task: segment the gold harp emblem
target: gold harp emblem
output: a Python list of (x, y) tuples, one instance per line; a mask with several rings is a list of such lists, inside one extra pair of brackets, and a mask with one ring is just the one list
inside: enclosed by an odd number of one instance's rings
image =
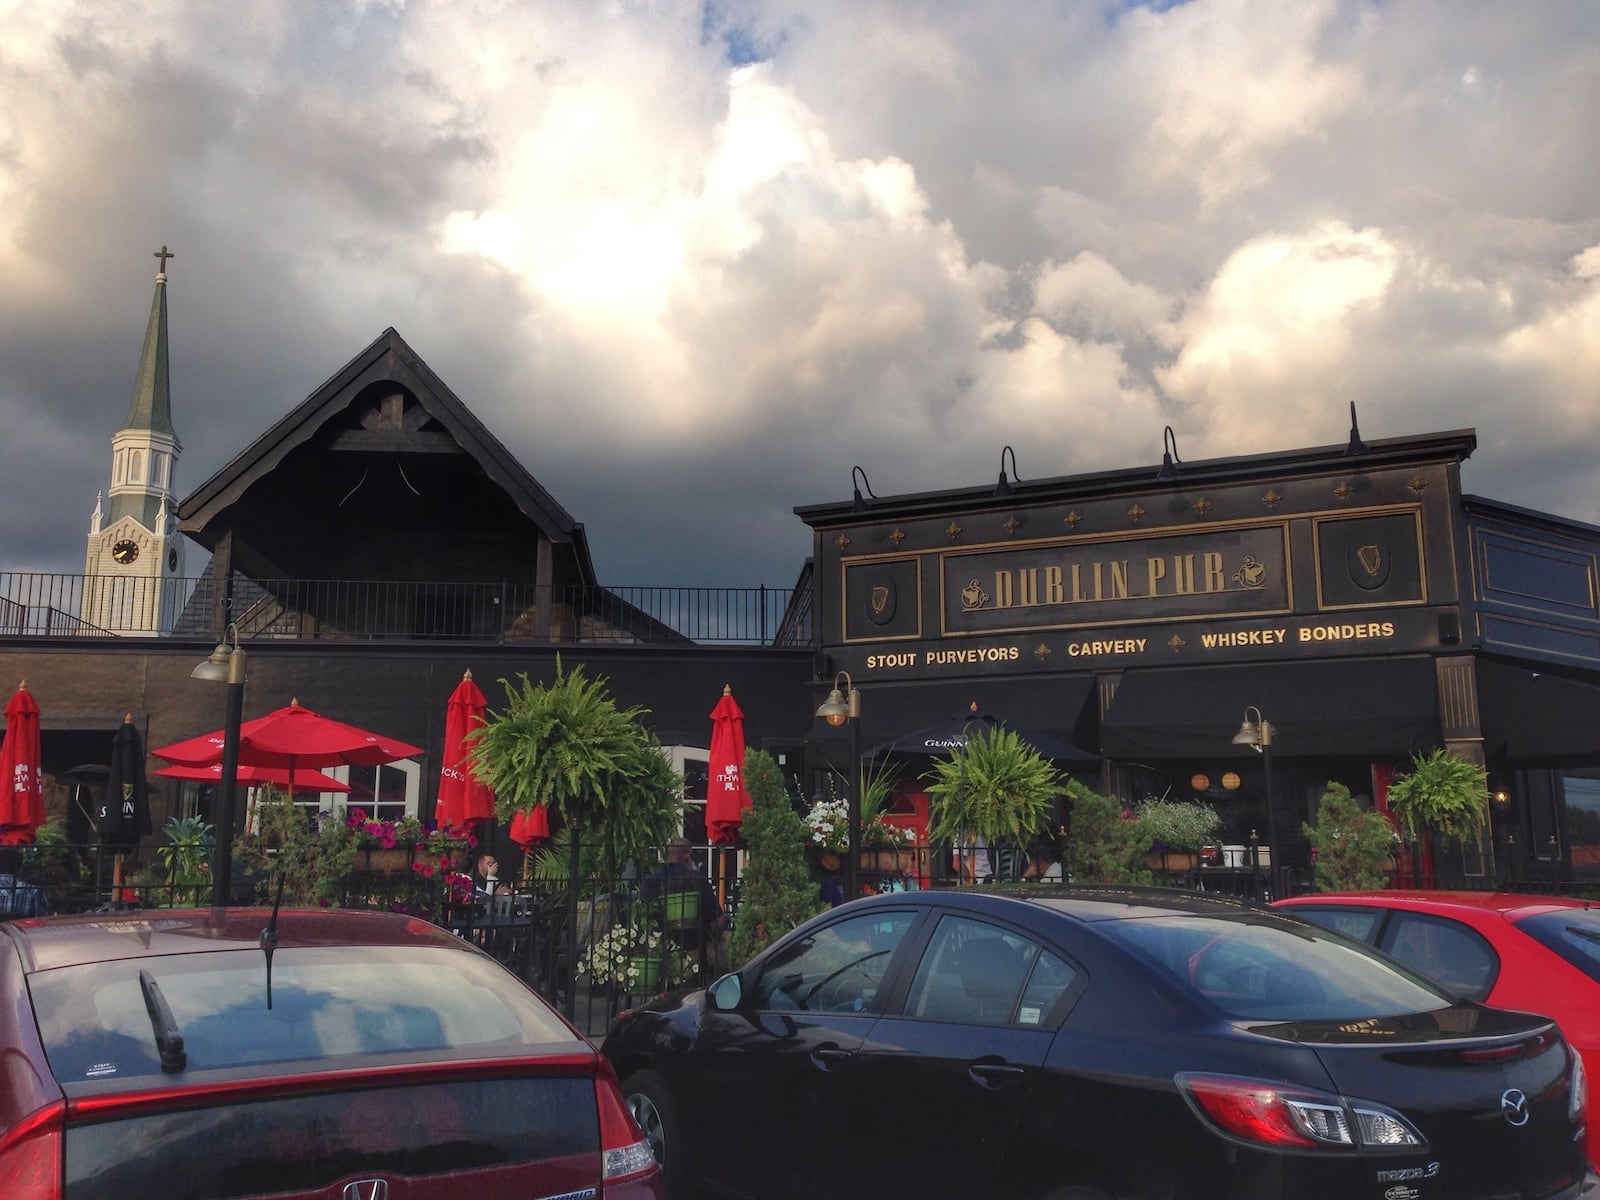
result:
[(1356, 555), (1360, 564), (1370, 577), (1378, 576), (1383, 566), (1382, 548), (1374, 543), (1356, 547)]
[(888, 586), (880, 584), (871, 588), (870, 605), (873, 613), (881, 616), (890, 605), (892, 596), (891, 590)]

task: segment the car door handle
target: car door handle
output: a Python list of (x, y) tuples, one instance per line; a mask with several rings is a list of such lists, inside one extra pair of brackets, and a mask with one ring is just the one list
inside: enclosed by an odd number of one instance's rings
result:
[(974, 1062), (968, 1066), (969, 1077), (982, 1086), (989, 1088), (997, 1088), (1016, 1081), (1024, 1077), (1027, 1071), (1024, 1067), (1002, 1062)]
[(815, 1049), (810, 1053), (811, 1060), (816, 1067), (825, 1071), (832, 1070), (845, 1063), (853, 1056), (853, 1052), (837, 1046), (823, 1046)]

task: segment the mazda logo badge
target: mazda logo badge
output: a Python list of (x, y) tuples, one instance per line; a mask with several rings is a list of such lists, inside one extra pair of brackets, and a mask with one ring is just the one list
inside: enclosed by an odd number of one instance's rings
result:
[(1502, 1114), (1509, 1125), (1519, 1127), (1526, 1125), (1530, 1116), (1527, 1097), (1521, 1090), (1513, 1088), (1503, 1093), (1500, 1103)]
[(346, 1184), (343, 1190), (341, 1200), (388, 1200), (388, 1187), (386, 1179), (373, 1178), (356, 1181)]

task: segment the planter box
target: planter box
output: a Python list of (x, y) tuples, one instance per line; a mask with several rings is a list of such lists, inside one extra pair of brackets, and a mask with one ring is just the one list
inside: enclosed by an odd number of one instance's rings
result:
[(1179, 873), (1194, 869), (1199, 865), (1199, 857), (1198, 853), (1169, 851), (1163, 852), (1152, 852), (1146, 855), (1146, 865), (1148, 869), (1162, 873)]

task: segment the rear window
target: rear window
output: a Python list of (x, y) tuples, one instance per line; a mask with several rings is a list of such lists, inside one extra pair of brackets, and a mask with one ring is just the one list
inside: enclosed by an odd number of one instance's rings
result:
[(1573, 909), (1537, 915), (1518, 922), (1516, 927), (1559, 955), (1591, 978), (1600, 981), (1600, 910), (1586, 909)]
[(164, 1074), (138, 972), (148, 971), (171, 1012), (187, 1058), (185, 1073), (283, 1063), (319, 1063), (362, 1055), (439, 1052), (441, 1057), (525, 1053), (530, 1046), (574, 1045), (577, 1036), (543, 1003), (492, 962), (447, 948), (424, 946), (289, 946), (278, 949), (272, 961), (269, 1009), (267, 960), (259, 951), (194, 953), (77, 965), (36, 972), (29, 984), (51, 1070), (61, 1084), (147, 1083), (153, 1077), (175, 1084), (184, 1074)]
[(1111, 921), (1096, 928), (1153, 963), (1179, 983), (1204, 997), (1229, 1017), (1273, 1021), (1345, 1021), (1436, 1011), (1452, 1001), (1419, 979), (1382, 960), (1361, 945), (1313, 926), (1243, 918), (1186, 916)]
[[(66, 1139), (66, 1200), (218, 1200), (292, 1192), (321, 1194), (332, 1180), (389, 1173), (415, 1177), (478, 1169), (489, 1170), (598, 1153), (599, 1139), (593, 1080), (585, 1078), (493, 1079), (265, 1099), (153, 1114), (70, 1127)], [(575, 1189), (586, 1181), (592, 1189), (597, 1167), (575, 1161), (571, 1178), (547, 1172), (538, 1177), (549, 1184)], [(484, 1195), (502, 1194), (507, 1178), (487, 1176)]]

